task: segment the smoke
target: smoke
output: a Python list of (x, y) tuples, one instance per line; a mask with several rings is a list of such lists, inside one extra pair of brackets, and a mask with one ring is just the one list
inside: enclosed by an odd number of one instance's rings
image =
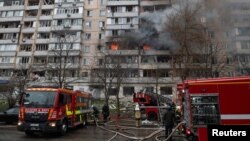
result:
[(158, 49), (168, 49), (178, 45), (171, 39), (170, 35), (166, 30), (166, 26), (167, 20), (169, 15), (173, 14), (179, 9), (179, 5), (171, 5), (173, 6), (167, 8), (164, 10), (157, 11), (153, 12), (145, 12), (140, 15), (140, 28), (132, 33), (128, 33), (124, 36), (129, 40), (138, 46), (142, 46), (145, 44), (149, 45), (151, 48)]

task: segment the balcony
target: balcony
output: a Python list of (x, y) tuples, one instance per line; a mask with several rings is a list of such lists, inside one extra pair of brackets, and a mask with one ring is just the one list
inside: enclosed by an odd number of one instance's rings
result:
[(108, 0), (107, 2), (107, 6), (111, 6), (124, 5), (139, 5), (139, 0), (119, 0), (115, 1), (115, 0), (110, 1)]
[(137, 12), (116, 12), (114, 13), (107, 13), (107, 17), (135, 17), (139, 16), (139, 13)]
[(42, 8), (43, 10), (48, 9), (54, 9), (54, 5), (42, 5)]
[(29, 28), (28, 26), (27, 28), (23, 28), (22, 31), (24, 33), (34, 33), (35, 32), (35, 28), (31, 27)]
[(32, 6), (27, 6), (25, 10), (35, 10), (39, 9), (39, 5), (36, 5)]
[(15, 5), (11, 6), (2, 6), (0, 9), (0, 11), (6, 11), (19, 10), (24, 10), (24, 5)]
[(32, 54), (32, 52), (29, 52), (21, 51), (17, 53), (17, 56), (31, 56)]
[(1, 70), (2, 69), (4, 69), (15, 68), (15, 64), (13, 63), (0, 63)]
[(39, 20), (52, 20), (52, 15), (41, 15), (39, 18)]
[(16, 50), (12, 50), (14, 51), (2, 51), (0, 52), (0, 56), (6, 56), (4, 57), (11, 56), (15, 56), (16, 52)]
[(19, 32), (20, 28), (0, 28), (0, 33), (10, 33)]
[(152, 0), (154, 1), (150, 0), (143, 0), (145, 1), (141, 1), (140, 4), (141, 6), (145, 6), (160, 5), (170, 5), (171, 4), (171, 0)]
[(112, 29), (112, 30), (119, 29), (130, 29), (137, 28), (135, 27), (139, 25), (135, 25), (131, 26), (131, 24), (107, 24), (106, 27), (107, 30)]
[(34, 54), (34, 56), (47, 56), (48, 52), (49, 51), (35, 51)]
[(16, 43), (16, 40), (18, 39), (0, 39), (0, 43), (3, 44), (11, 44)]
[(36, 39), (36, 43), (49, 43), (50, 41), (50, 39)]
[(16, 17), (6, 17), (0, 18), (0, 22), (6, 22), (17, 21), (21, 21), (22, 19), (22, 17), (20, 16)]
[(50, 31), (51, 27), (38, 27), (38, 32), (46, 32)]
[(72, 19), (83, 18), (83, 14), (81, 13), (79, 14), (58, 14), (54, 15), (53, 19), (65, 19), (69, 18)]

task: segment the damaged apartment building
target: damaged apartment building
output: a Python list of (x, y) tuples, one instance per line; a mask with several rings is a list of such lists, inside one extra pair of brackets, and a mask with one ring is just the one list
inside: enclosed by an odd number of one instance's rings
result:
[[(35, 83), (52, 83), (54, 78), (58, 76), (58, 65), (62, 60), (65, 64), (63, 72), (69, 82), (68, 85), (72, 86), (76, 89), (92, 92), (95, 97), (103, 97), (104, 89), (105, 85), (98, 78), (98, 73), (119, 62), (120, 71), (125, 73), (119, 92), (120, 97), (132, 96), (133, 92), (137, 92), (143, 89), (149, 92), (154, 92), (163, 95), (172, 96), (175, 92), (176, 83), (180, 81), (179, 76), (173, 76), (173, 71), (171, 61), (171, 57), (168, 49), (160, 48), (153, 49), (145, 44), (124, 46), (122, 47), (114, 43), (119, 40), (119, 36), (140, 28), (144, 21), (140, 17), (148, 13), (164, 10), (171, 7), (174, 0), (0, 0), (0, 75), (1, 79), (8, 79), (15, 75), (26, 75), (32, 78), (37, 75), (40, 78)], [(113, 82), (115, 87), (117, 81), (118, 75), (113, 73), (116, 69), (112, 68), (109, 73), (105, 73), (105, 78), (108, 82), (112, 77), (116, 78)], [(63, 49), (60, 55), (55, 50)]]

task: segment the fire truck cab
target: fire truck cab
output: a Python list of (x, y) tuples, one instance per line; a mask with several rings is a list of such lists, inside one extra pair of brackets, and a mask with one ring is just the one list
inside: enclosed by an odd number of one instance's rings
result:
[(177, 85), (178, 93), (178, 97), (180, 102), (182, 119), (186, 122), (184, 128), (185, 126), (186, 135), (189, 140), (208, 141), (207, 129), (207, 125), (245, 125), (250, 123), (250, 101), (249, 103), (250, 95), (250, 76), (245, 77), (234, 77), (206, 79), (191, 80), (187, 80)]
[(50, 133), (51, 132), (57, 132), (63, 135), (66, 133), (69, 127), (75, 127), (79, 125), (86, 125), (88, 117), (92, 111), (91, 108), (91, 103), (92, 95), (88, 93), (79, 91), (75, 91), (67, 89), (59, 88), (29, 88), (21, 95), (19, 115), (19, 119), (17, 129), (26, 133), (26, 135), (32, 135), (36, 132)]
[(134, 93), (133, 97), (133, 101), (134, 103), (138, 103), (140, 107), (140, 109), (142, 113), (148, 120), (152, 120), (153, 121), (158, 120), (159, 116), (159, 109), (161, 113), (161, 111), (168, 106), (170, 106), (172, 102), (172, 100), (166, 97), (164, 97), (155, 93), (152, 93), (141, 91), (140, 92)]

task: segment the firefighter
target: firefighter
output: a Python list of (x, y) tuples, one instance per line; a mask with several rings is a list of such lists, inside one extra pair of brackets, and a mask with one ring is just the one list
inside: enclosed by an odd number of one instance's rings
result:
[[(171, 106), (169, 106), (168, 108), (167, 106), (167, 111), (164, 113), (163, 118), (163, 123), (165, 126), (165, 134), (166, 138), (170, 135), (174, 126), (175, 120), (175, 112), (173, 111)], [(171, 141), (171, 138), (170, 139)]]
[(100, 113), (97, 107), (93, 105), (92, 106), (94, 118), (95, 123), (97, 119), (98, 121), (99, 117), (99, 113)]
[(140, 127), (141, 125), (141, 114), (139, 106), (139, 104), (136, 104), (135, 109), (135, 117), (136, 123), (136, 127)]
[(103, 119), (105, 123), (106, 121), (107, 123), (108, 118), (110, 113), (108, 104), (106, 102), (102, 108)]

